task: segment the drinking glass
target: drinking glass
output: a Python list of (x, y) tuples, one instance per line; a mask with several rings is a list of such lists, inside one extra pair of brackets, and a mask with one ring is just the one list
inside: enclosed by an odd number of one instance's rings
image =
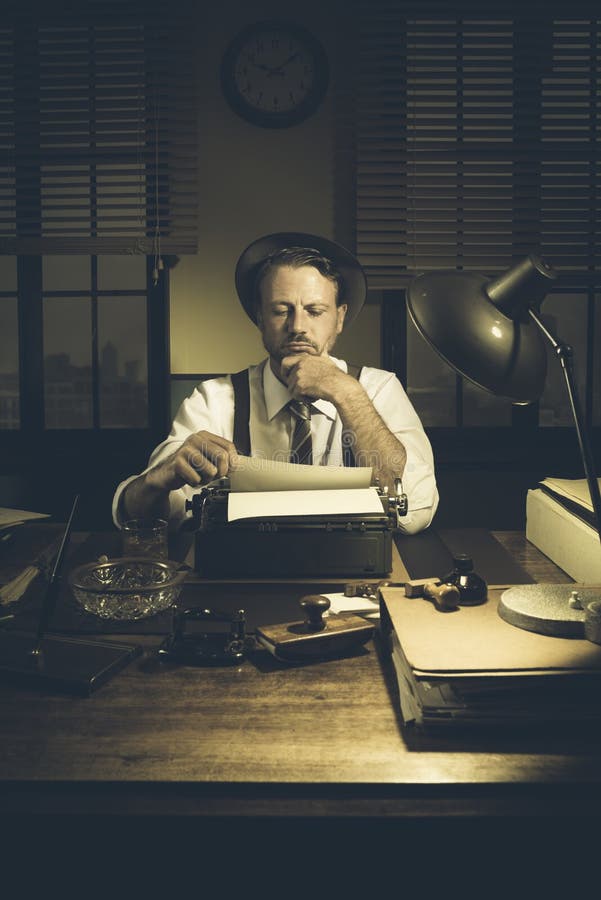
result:
[(160, 559), (168, 559), (168, 526), (167, 521), (160, 519), (134, 519), (125, 522), (121, 527), (122, 535), (122, 553), (124, 557), (142, 557)]

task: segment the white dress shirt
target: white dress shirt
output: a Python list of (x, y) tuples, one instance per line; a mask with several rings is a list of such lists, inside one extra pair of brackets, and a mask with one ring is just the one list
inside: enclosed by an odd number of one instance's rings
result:
[[(435, 480), (432, 449), (418, 416), (401, 384), (393, 373), (370, 367), (362, 367), (359, 380), (383, 421), (405, 448), (407, 460), (402, 480), (403, 490), (407, 494), (409, 510), (400, 529), (411, 534), (429, 526), (438, 504), (438, 493)], [(249, 427), (251, 456), (288, 461), (294, 422), (287, 405), (292, 398), (287, 388), (274, 375), (267, 361), (249, 367), (250, 407)], [(234, 394), (231, 377), (227, 375), (202, 382), (180, 406), (168, 437), (152, 453), (146, 471), (175, 452), (189, 435), (204, 430), (233, 441), (234, 419)], [(335, 406), (326, 400), (318, 399), (311, 402), (311, 424), (314, 465), (343, 465), (342, 423)], [(185, 511), (185, 502), (201, 489), (186, 486), (170, 493), (170, 525), (177, 528), (191, 513)], [(122, 491), (135, 475), (118, 485), (113, 501), (113, 517), (116, 525), (120, 525), (119, 502)], [(348, 367), (344, 361), (332, 358), (336, 365), (346, 373)]]

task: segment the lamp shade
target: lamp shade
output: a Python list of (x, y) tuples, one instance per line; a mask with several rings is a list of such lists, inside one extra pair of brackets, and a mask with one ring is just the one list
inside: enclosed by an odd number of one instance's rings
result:
[(557, 276), (553, 270), (537, 257), (529, 256), (498, 278), (492, 279), (476, 273), (454, 270), (425, 273), (414, 278), (407, 289), (407, 304), (410, 315), (419, 332), (445, 361), (460, 374), (480, 387), (518, 403), (535, 402), (542, 393), (545, 384), (547, 360), (544, 342), (539, 329), (528, 315), (529, 308), (538, 307)]

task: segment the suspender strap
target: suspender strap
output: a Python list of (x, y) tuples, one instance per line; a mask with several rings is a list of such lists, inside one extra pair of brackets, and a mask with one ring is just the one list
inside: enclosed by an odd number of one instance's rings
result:
[(250, 434), (249, 430), (250, 404), (249, 371), (246, 369), (231, 375), (234, 392), (234, 425), (233, 440), (238, 454), (250, 456)]
[[(234, 426), (233, 441), (239, 454), (250, 456), (250, 434), (249, 430), (250, 404), (249, 371), (246, 369), (231, 375), (234, 392)], [(355, 461), (352, 449), (353, 439), (349, 432), (343, 431), (342, 437), (344, 465), (351, 467), (355, 465)], [(360, 367), (348, 364), (348, 373), (359, 380), (361, 371)]]

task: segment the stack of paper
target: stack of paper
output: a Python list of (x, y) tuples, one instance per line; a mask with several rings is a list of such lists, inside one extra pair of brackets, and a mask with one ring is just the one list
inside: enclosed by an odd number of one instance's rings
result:
[(370, 487), (372, 467), (300, 466), (284, 462), (252, 457), (239, 457), (236, 467), (230, 473), (230, 491), (228, 499), (228, 522), (243, 519), (327, 515), (374, 514), (382, 515), (384, 511), (382, 503), (375, 487)]
[[(570, 511), (577, 515), (590, 525), (596, 527), (595, 518), (588, 481), (584, 479), (563, 479), (547, 477), (540, 484), (541, 489), (548, 495), (552, 497)], [(601, 479), (598, 479), (599, 488), (601, 489)]]
[(330, 602), (330, 607), (328, 612), (335, 615), (340, 614), (350, 613), (374, 620), (379, 620), (380, 612), (379, 602), (368, 597), (362, 597), (358, 596), (350, 597), (341, 592), (335, 593), (323, 593), (322, 596), (325, 596)]
[(592, 583), (601, 582), (601, 543), (595, 523), (594, 512), (586, 479), (567, 479), (545, 478), (538, 489), (528, 491), (526, 502), (526, 538), (576, 581)]
[[(39, 575), (40, 567), (36, 562), (26, 566), (15, 576), (9, 579), (7, 583), (0, 583), (0, 606), (15, 602), (21, 598), (33, 580)], [(0, 507), (0, 547), (9, 546), (13, 536), (13, 530), (26, 522), (48, 517), (47, 514), (39, 513), (17, 509)]]
[(490, 588), (488, 602), (479, 607), (464, 607), (449, 613), (440, 613), (431, 603), (419, 598), (405, 598), (403, 589), (383, 588), (381, 592), (381, 627), (383, 638), (390, 651), (396, 674), (403, 721), (420, 726), (459, 724), (510, 724), (601, 719), (601, 647), (584, 640), (549, 637), (522, 630), (503, 621), (497, 614), (498, 601), (505, 588)]
[(240, 456), (229, 474), (231, 492), (242, 492), (351, 489), (369, 487), (373, 472), (372, 467), (359, 466), (353, 467), (329, 466), (301, 466), (278, 460)]
[(0, 529), (8, 528), (16, 525), (23, 524), (24, 522), (42, 518), (48, 518), (48, 514), (34, 512), (17, 509), (7, 508), (0, 507)]

